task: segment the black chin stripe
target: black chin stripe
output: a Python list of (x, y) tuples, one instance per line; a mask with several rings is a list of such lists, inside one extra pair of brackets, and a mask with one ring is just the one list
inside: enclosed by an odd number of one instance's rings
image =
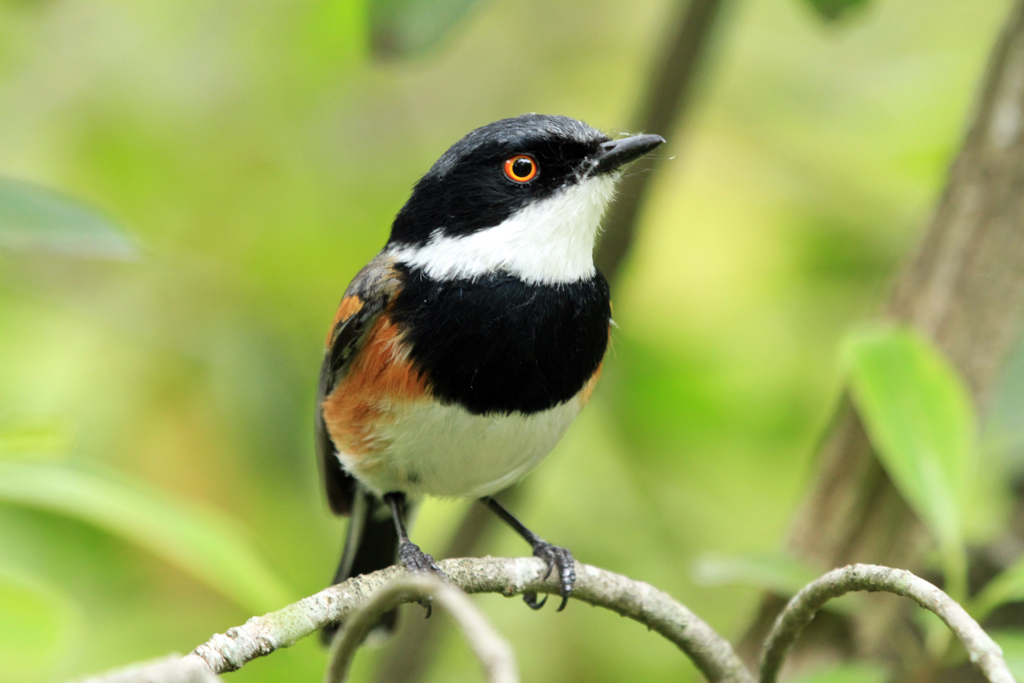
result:
[(389, 313), (403, 329), (414, 365), (425, 373), (434, 395), (443, 402), (459, 404), (474, 414), (523, 412), (530, 413), (549, 409), (574, 397), (599, 367), (607, 346), (610, 311), (608, 284), (601, 274), (569, 284), (551, 285), (529, 284), (509, 275), (496, 275), (473, 280), (433, 281), (420, 271), (402, 266), (405, 282)]

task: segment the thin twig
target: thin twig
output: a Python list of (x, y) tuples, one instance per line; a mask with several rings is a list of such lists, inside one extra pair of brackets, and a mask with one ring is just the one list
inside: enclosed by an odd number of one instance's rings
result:
[(460, 627), (470, 647), (480, 662), (490, 683), (519, 683), (519, 674), (511, 645), (499, 634), (464, 592), (430, 574), (399, 576), (374, 595), (373, 599), (346, 621), (345, 629), (336, 636), (331, 646), (330, 663), (325, 674), (324, 683), (345, 683), (356, 652), (381, 615), (401, 604), (431, 598), (446, 609)]
[(784, 658), (803, 628), (808, 625), (824, 604), (832, 599), (853, 591), (888, 592), (912, 599), (920, 606), (935, 613), (961, 641), (975, 667), (992, 683), (1015, 683), (1006, 665), (1000, 648), (967, 613), (961, 606), (940, 589), (908, 571), (873, 565), (855, 564), (828, 573), (804, 588), (790, 600), (775, 622), (763, 649), (758, 683), (775, 683)]
[[(645, 583), (591, 566), (577, 563), (573, 597), (593, 605), (607, 608), (641, 623), (671, 641), (688, 655), (711, 683), (752, 683), (753, 678), (739, 660), (729, 643), (689, 610), (666, 594)], [(355, 577), (275, 612), (248, 620), (244, 625), (215, 636), (192, 652), (183, 661), (202, 660), (216, 673), (236, 670), (251, 660), (292, 644), (330, 623), (344, 622), (396, 578), (405, 574), (403, 569), (392, 567), (370, 574)], [(439, 565), (451, 582), (468, 593), (499, 593), (509, 597), (529, 592), (555, 593), (559, 591), (558, 579), (553, 574), (545, 579), (546, 565), (536, 558), (468, 558), (441, 561)]]

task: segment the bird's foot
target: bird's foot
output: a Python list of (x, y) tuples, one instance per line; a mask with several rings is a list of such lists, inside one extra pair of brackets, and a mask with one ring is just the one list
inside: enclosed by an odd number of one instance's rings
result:
[[(576, 579), (574, 558), (570, 550), (566, 548), (555, 546), (543, 540), (540, 540), (534, 544), (534, 556), (540, 558), (547, 564), (548, 570), (544, 577), (545, 580), (550, 576), (553, 570), (557, 568), (562, 602), (556, 611), (562, 611), (565, 607), (571, 594)], [(538, 610), (546, 604), (547, 596), (538, 602), (536, 593), (526, 593), (523, 600), (531, 609)]]
[(403, 541), (399, 546), (399, 558), (403, 567), (412, 572), (434, 572), (443, 579), (444, 575), (432, 556), (424, 552), (415, 544), (410, 541)]
[[(411, 572), (418, 573), (430, 572), (442, 579), (447, 579), (431, 555), (424, 552), (415, 544), (409, 541), (404, 541), (400, 543), (398, 552), (400, 561), (403, 567)], [(419, 603), (427, 610), (425, 618), (429, 618), (432, 613), (432, 602), (429, 597)]]

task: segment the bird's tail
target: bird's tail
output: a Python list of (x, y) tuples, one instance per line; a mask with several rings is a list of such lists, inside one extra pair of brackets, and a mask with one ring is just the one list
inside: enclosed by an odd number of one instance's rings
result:
[[(354, 576), (370, 573), (395, 564), (398, 559), (399, 538), (389, 510), (371, 494), (357, 485), (352, 505), (351, 516), (341, 559), (331, 585), (340, 583)], [(396, 626), (398, 613), (396, 608), (384, 614), (373, 631), (385, 636), (390, 634)], [(324, 628), (321, 635), (324, 644), (330, 643), (341, 624), (334, 624)]]

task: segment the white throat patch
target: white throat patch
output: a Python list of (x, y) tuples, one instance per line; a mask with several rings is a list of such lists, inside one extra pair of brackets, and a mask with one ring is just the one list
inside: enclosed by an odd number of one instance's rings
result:
[(445, 236), (439, 228), (424, 246), (393, 246), (388, 253), (401, 263), (423, 269), (428, 276), (437, 280), (470, 279), (503, 271), (530, 283), (551, 284), (574, 282), (594, 275), (593, 246), (602, 216), (614, 193), (615, 177), (603, 175), (590, 178), (561, 190), (548, 198), (529, 204), (498, 225), (464, 236)]

